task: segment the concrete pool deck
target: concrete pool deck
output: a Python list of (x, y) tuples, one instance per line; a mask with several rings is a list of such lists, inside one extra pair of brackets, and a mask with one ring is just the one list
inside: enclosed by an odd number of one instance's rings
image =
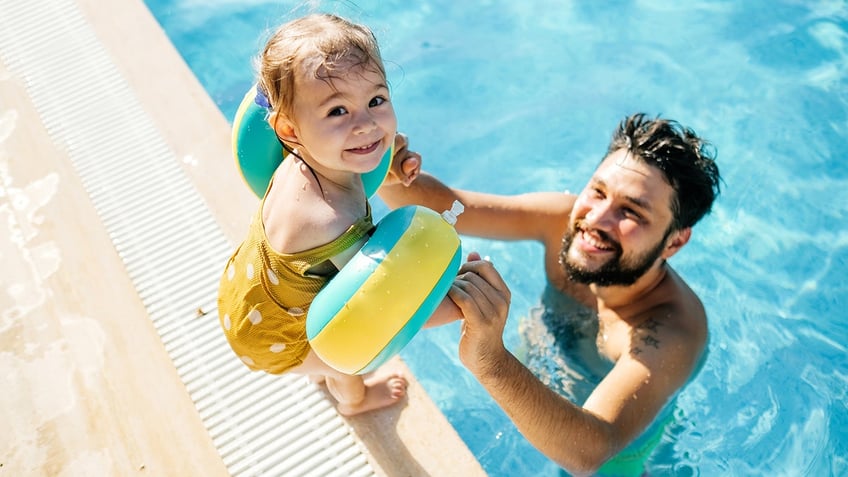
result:
[[(221, 253), (239, 241), (258, 202), (239, 178), (230, 154), (229, 124), (194, 77), (142, 1), (50, 0), (27, 2), (0, 0), (0, 181), (0, 370), (1, 392), (0, 475), (251, 475), (310, 474), (307, 463), (351, 439), (354, 444), (337, 467), (314, 461), (326, 474), (404, 476), (485, 475), (482, 468), (417, 382), (412, 377), (408, 399), (400, 406), (350, 419), (339, 418), (324, 393), (304, 378), (269, 378), (247, 372), (235, 362), (237, 377), (224, 381), (236, 357), (206, 334), (209, 323), (217, 327), (213, 280), (222, 268)], [(146, 197), (140, 191), (166, 187), (174, 176), (186, 184), (184, 196), (197, 201), (212, 219), (197, 225), (193, 249), (214, 248), (190, 265), (209, 275), (195, 296), (179, 287), (157, 288), (180, 273), (151, 271), (149, 265), (160, 257), (158, 243), (171, 244), (156, 227), (174, 215), (192, 217), (182, 209), (182, 195)], [(280, 389), (305, 405), (304, 411), (268, 408), (269, 417), (224, 401), (241, 389)], [(240, 425), (258, 429), (273, 421), (280, 436), (265, 428), (268, 437), (247, 441)], [(280, 392), (262, 398), (284, 407)], [(296, 432), (285, 426), (302, 418)], [(123, 208), (138, 195), (137, 208)], [(93, 131), (82, 126), (97, 121)]]

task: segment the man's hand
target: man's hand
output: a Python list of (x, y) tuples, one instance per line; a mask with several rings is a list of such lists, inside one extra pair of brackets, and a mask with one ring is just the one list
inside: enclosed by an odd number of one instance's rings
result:
[(398, 133), (395, 137), (394, 154), (389, 174), (384, 184), (387, 185), (401, 184), (408, 187), (419, 175), (422, 167), (422, 160), (421, 155), (416, 152), (409, 150), (409, 141), (407, 136), (402, 133)]
[(500, 275), (489, 261), (481, 260), (479, 253), (473, 252), (468, 255), (468, 260), (461, 268), (448, 295), (462, 311), (465, 318), (463, 322), (459, 348), (460, 359), (467, 368), (478, 377), (492, 372), (499, 368), (498, 364), (507, 354), (502, 337), (509, 309), (511, 293)]

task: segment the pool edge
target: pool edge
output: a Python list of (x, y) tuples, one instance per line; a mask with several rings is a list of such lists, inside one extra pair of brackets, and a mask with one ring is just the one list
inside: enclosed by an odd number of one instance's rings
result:
[[(180, 162), (182, 168), (209, 208), (230, 244), (238, 241), (257, 202), (236, 173), (230, 152), (229, 125), (175, 50), (142, 1), (136, 0), (102, 3), (91, 0), (78, 0), (78, 5), (116, 67), (130, 85), (146, 113)], [(346, 420), (353, 433), (365, 449), (375, 471), (383, 475), (484, 475), (482, 469), (453, 429), (409, 372), (411, 378), (409, 399), (403, 406)], [(155, 355), (150, 361), (158, 366), (147, 371), (147, 381), (170, 383), (172, 403), (159, 417), (162, 421), (182, 424), (179, 443), (173, 446), (203, 461), (209, 460), (211, 443), (187, 394), (179, 397), (179, 379), (164, 348), (153, 343), (143, 350), (144, 354)], [(62, 153), (55, 150), (35, 109), (25, 104), (29, 99), (24, 96), (8, 102), (4, 94), (19, 94), (7, 88), (0, 96), (5, 104), (17, 104), (18, 124), (24, 124), (28, 137), (38, 143), (38, 155)], [(63, 182), (73, 183), (76, 197), (72, 203), (97, 230), (101, 228), (87, 201), (76, 189), (78, 180), (70, 170), (59, 167)], [(149, 440), (161, 432), (155, 422), (139, 424), (137, 440)], [(98, 411), (116, 414), (101, 417), (116, 420), (128, 419), (127, 408), (106, 405)], [(205, 470), (202, 475), (215, 475), (221, 471), (221, 462), (194, 463)], [(131, 454), (122, 447), (150, 445), (131, 441), (114, 445), (114, 455)], [(74, 299), (67, 296), (80, 291), (59, 288), (52, 291), (59, 302)], [(133, 320), (146, 319), (145, 312), (132, 302), (128, 316)], [(72, 217), (56, 216), (56, 228), (73, 228)], [(118, 275), (117, 255), (110, 252), (109, 270)], [(63, 430), (63, 434), (72, 436), (80, 430), (70, 427)], [(132, 410), (142, 410), (143, 406), (124, 402)], [(132, 296), (134, 291), (123, 288), (121, 297)], [(96, 439), (108, 441), (115, 436), (101, 435)], [(86, 236), (83, 230), (80, 240), (84, 249)], [(126, 282), (125, 275), (109, 281)], [(82, 255), (94, 255), (94, 251), (80, 250)], [(184, 462), (172, 468), (187, 469)], [(143, 470), (145, 463), (132, 463)], [(97, 394), (98, 400), (111, 398)], [(61, 462), (54, 462), (55, 468), (61, 468)], [(42, 164), (26, 169), (44, 168)], [(68, 444), (71, 456), (74, 445)], [(72, 281), (83, 277), (71, 276)], [(97, 234), (109, 235), (101, 230)]]

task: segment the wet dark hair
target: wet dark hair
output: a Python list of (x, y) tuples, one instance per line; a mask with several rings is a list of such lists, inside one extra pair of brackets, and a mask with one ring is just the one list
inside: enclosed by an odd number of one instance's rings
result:
[(694, 226), (703, 216), (709, 213), (715, 200), (720, 192), (720, 173), (715, 161), (716, 152), (710, 143), (700, 138), (690, 129), (682, 126), (676, 121), (658, 118), (650, 119), (643, 113), (636, 113), (622, 120), (613, 135), (607, 151), (607, 155), (624, 148), (634, 157), (660, 170), (675, 192), (671, 206), (673, 217), (672, 228), (678, 230)]

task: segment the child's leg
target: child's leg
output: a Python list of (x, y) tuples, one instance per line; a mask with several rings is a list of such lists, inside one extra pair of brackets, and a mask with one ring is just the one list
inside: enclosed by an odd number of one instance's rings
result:
[(406, 393), (407, 381), (400, 373), (383, 367), (366, 377), (341, 373), (326, 365), (314, 352), (310, 351), (303, 364), (291, 371), (301, 374), (308, 374), (314, 383), (316, 376), (324, 376), (328, 391), (338, 401), (337, 408), (340, 414), (349, 416), (389, 406), (399, 401)]

